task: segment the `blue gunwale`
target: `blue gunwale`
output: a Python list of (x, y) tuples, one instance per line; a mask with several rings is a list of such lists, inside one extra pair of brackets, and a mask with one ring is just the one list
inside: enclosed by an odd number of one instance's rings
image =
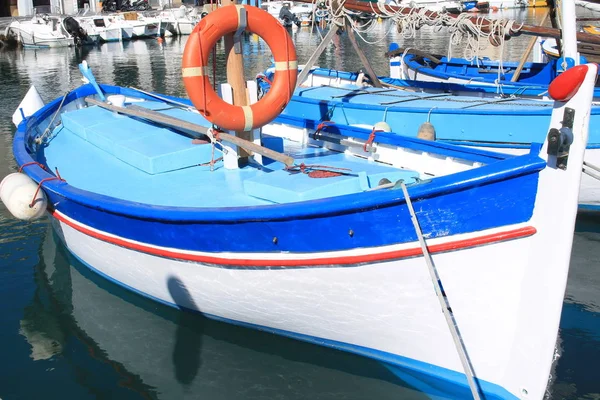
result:
[[(282, 221), (292, 219), (347, 213), (401, 204), (405, 202), (400, 191), (386, 191), (366, 192), (336, 197), (333, 201), (329, 199), (314, 200), (298, 203), (259, 206), (214, 208), (157, 206), (127, 201), (82, 190), (60, 181), (47, 181), (44, 186), (45, 190), (85, 206), (115, 214), (136, 218), (160, 221), (237, 222), (269, 220)], [(496, 159), (504, 161), (484, 166), (452, 175), (439, 177), (430, 183), (409, 188), (409, 195), (422, 199), (446, 194), (529, 174), (536, 173), (545, 167), (545, 162), (537, 156), (540, 146), (532, 146), (532, 151), (527, 155), (512, 158), (498, 154)], [(51, 102), (28, 119), (20, 124), (15, 135), (13, 146), (14, 155), (19, 166), (33, 160), (26, 145), (27, 128), (39, 120), (45, 119), (55, 111), (62, 99), (58, 98)], [(424, 148), (430, 148), (432, 153), (444, 153), (444, 149), (451, 150), (467, 155), (488, 154), (492, 153), (473, 150), (465, 151), (459, 147), (405, 138), (398, 135), (390, 135), (385, 139), (402, 146), (416, 143)], [(54, 176), (37, 166), (29, 166), (24, 170), (36, 182)], [(85, 85), (67, 95), (66, 103), (95, 93), (91, 85)], [(134, 90), (111, 86), (102, 85), (102, 89), (108, 93), (118, 93), (151, 99)]]

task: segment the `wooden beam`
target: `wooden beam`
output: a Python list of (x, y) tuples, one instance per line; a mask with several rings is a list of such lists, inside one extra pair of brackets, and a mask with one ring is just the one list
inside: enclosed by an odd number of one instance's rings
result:
[[(526, 61), (534, 47), (538, 39), (537, 37), (531, 37), (528, 45), (524, 53), (521, 58), (518, 66), (514, 73), (512, 79), (511, 77), (511, 82), (517, 82), (520, 76), (522, 70)], [(540, 26), (543, 26), (550, 14), (550, 10), (548, 9), (540, 23)]]
[(360, 48), (357, 42), (352, 26), (347, 23), (346, 25), (347, 29), (346, 30), (351, 43), (355, 51), (359, 57), (364, 67), (369, 75), (369, 77), (373, 83), (373, 86), (377, 88), (381, 88), (382, 86), (376, 74), (364, 53)]
[[(224, 38), (225, 48), (225, 53), (227, 56), (227, 83), (232, 86), (233, 94), (233, 104), (237, 106), (248, 106), (248, 100), (246, 90), (246, 83), (244, 73), (244, 69), (242, 51), (237, 55), (234, 49), (234, 33), (226, 35)], [(252, 137), (251, 131), (248, 132), (240, 131), (235, 135), (246, 140), (251, 141)], [(236, 5), (238, 3), (234, 0), (222, 0), (221, 3), (222, 6)], [(240, 150), (240, 159), (247, 158), (250, 154)]]
[[(183, 120), (176, 118), (145, 108), (137, 106), (121, 107), (116, 106), (91, 98), (86, 98), (85, 101), (89, 104), (98, 106), (102, 108), (122, 114), (143, 119), (171, 127), (200, 135), (208, 136), (210, 132), (208, 128)], [(220, 140), (234, 144), (250, 152), (257, 153), (283, 163), (288, 166), (294, 166), (295, 160), (291, 157), (264, 147), (239, 137), (222, 132), (219, 135)]]
[(331, 23), (330, 25), (330, 29), (317, 48), (310, 57), (304, 66), (297, 80), (296, 86), (298, 87), (306, 78), (317, 60), (331, 41), (339, 29), (338, 25)]

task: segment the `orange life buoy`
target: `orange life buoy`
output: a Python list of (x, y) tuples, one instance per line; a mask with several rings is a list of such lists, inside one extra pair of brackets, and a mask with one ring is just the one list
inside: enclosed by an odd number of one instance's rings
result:
[[(210, 13), (198, 23), (188, 40), (183, 54), (182, 67), (184, 85), (192, 103), (210, 122), (224, 129), (239, 131), (246, 131), (263, 126), (275, 119), (291, 99), (297, 80), (297, 58), (294, 45), (285, 28), (269, 13), (253, 6), (228, 5)], [(249, 106), (234, 106), (221, 99), (213, 89), (208, 77), (208, 56), (218, 40), (226, 34), (234, 33), (238, 30), (241, 8), (246, 10), (247, 20), (246, 31), (254, 33), (266, 41), (272, 52), (275, 62), (275, 73), (272, 87), (260, 101)]]

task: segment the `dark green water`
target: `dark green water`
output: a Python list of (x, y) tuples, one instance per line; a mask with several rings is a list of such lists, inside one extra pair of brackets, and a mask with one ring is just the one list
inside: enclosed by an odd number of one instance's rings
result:
[[(377, 363), (355, 356), (267, 334), (230, 326), (172, 310), (129, 293), (97, 277), (71, 257), (55, 239), (47, 219), (32, 223), (17, 221), (0, 205), (0, 399), (70, 398), (83, 399), (155, 399), (419, 399), (427, 396), (404, 386), (394, 375)], [(86, 59), (99, 81), (180, 96), (185, 95), (180, 74), (181, 55), (187, 38), (159, 41), (150, 40), (80, 49), (0, 51), (0, 177), (16, 170), (10, 147), (14, 130), (9, 117), (31, 84), (35, 84), (46, 102), (81, 84), (77, 64)], [(600, 218), (589, 214), (579, 216), (558, 345), (561, 356), (555, 366), (550, 387), (553, 399), (600, 399), (600, 246)], [(337, 37), (319, 61), (320, 66), (357, 71), (361, 66), (345, 37)], [(363, 47), (378, 73), (385, 74), (388, 66), (382, 55), (391, 41), (401, 39), (384, 23), (368, 35), (370, 41), (381, 41)], [(250, 78), (271, 64), (270, 55), (263, 43), (251, 37), (244, 41), (246, 74)], [(423, 28), (415, 38), (400, 43), (437, 53), (446, 52), (448, 37)], [(293, 32), (301, 64), (305, 62), (318, 43), (318, 34), (302, 30)], [(527, 44), (528, 37), (511, 39), (505, 51), (506, 59), (517, 60)], [(531, 21), (541, 18), (542, 10), (509, 12), (506, 16)], [(222, 47), (217, 48), (217, 79), (223, 80), (224, 60)]]

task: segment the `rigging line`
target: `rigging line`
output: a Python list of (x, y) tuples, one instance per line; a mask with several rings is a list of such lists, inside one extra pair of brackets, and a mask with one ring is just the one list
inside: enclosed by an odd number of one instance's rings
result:
[(451, 309), (447, 296), (443, 294), (441, 279), (434, 264), (426, 244), (409, 195), (405, 184), (401, 179), (400, 183), (410, 214), (412, 222), (420, 244), (429, 272), (437, 296), (455, 345), (458, 354), (462, 364), (474, 400), (480, 400), (480, 393), (478, 384), (475, 380), (474, 372), (470, 361), (467, 354), (466, 348), (453, 315)]

